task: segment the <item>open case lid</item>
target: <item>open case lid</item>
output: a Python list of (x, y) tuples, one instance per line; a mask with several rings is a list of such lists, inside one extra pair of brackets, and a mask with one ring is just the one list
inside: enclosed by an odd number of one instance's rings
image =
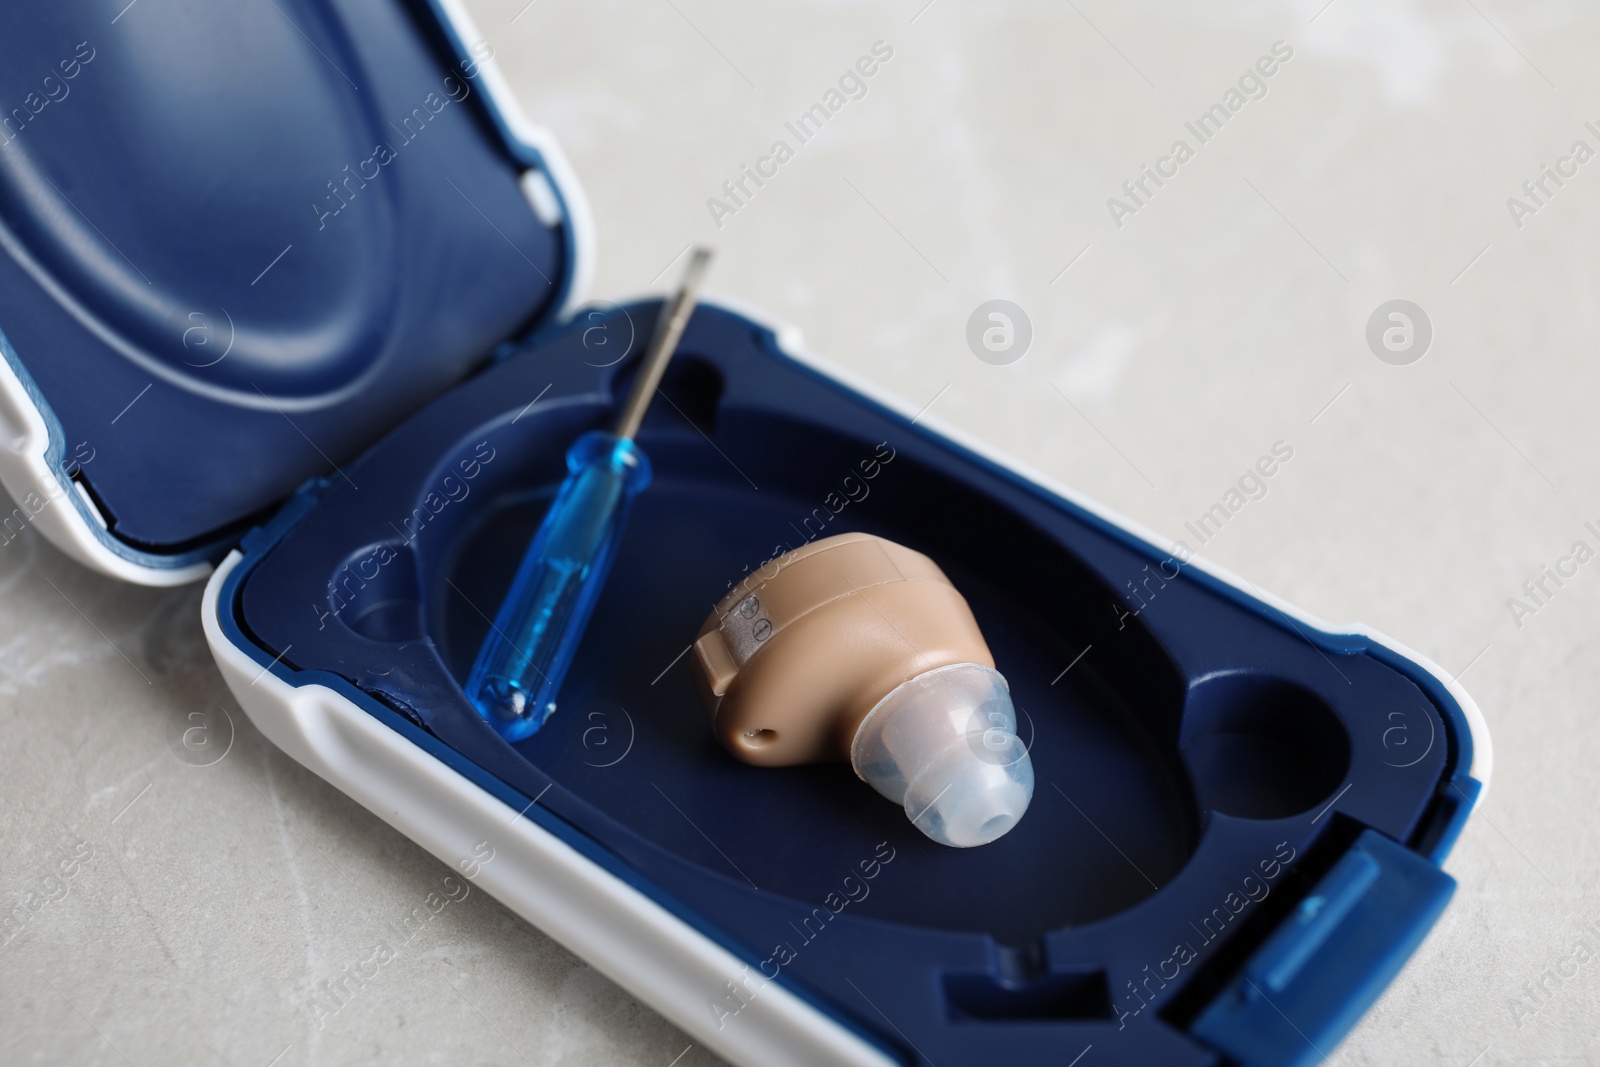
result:
[(131, 4), (124, 0), (16, 9), (0, 42), (0, 377), (0, 477), (16, 506), (4, 520), (5, 540), (31, 524), (81, 562), (128, 580), (161, 585), (193, 580), (307, 478), (335, 471), (415, 409), (490, 359), (497, 345), (559, 312), (582, 284), (586, 214), (556, 148), (517, 114), (491, 56), (456, 0), (274, 0), (269, 4)]

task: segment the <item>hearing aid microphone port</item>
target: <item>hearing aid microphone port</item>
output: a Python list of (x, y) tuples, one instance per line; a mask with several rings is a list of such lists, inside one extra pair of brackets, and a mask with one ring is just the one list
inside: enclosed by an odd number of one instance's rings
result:
[(746, 731), (741, 737), (745, 746), (754, 749), (764, 748), (775, 742), (778, 736), (776, 731), (769, 729), (754, 729)]

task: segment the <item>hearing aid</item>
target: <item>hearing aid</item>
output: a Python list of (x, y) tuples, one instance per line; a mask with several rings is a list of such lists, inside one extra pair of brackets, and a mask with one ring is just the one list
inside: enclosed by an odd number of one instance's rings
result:
[(1028, 750), (1019, 737), (1008, 683), (998, 671), (968, 603), (929, 556), (872, 534), (848, 533), (810, 543), (770, 561), (728, 593), (705, 620), (694, 643), (693, 672), (717, 739), (735, 757), (754, 766), (775, 767), (848, 759), (858, 777), (904, 809), (916, 828), (937, 842), (959, 848), (987, 844), (1015, 827), (1031, 800), (1035, 780)]

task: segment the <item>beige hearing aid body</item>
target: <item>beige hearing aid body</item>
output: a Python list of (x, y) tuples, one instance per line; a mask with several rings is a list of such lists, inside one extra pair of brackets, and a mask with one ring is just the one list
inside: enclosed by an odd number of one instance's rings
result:
[(1016, 735), (1016, 718), (1007, 682), (998, 672), (968, 604), (936, 564), (919, 552), (872, 535), (852, 532), (818, 541), (773, 560), (725, 596), (705, 622), (694, 645), (694, 675), (717, 737), (732, 754), (747, 763), (772, 767), (848, 758), (858, 777), (898, 805), (924, 834), (940, 844), (963, 848), (992, 842), (1018, 823), (1031, 800), (1034, 778), (1028, 749)]
[(694, 646), (697, 682), (719, 740), (735, 756), (754, 765), (781, 766), (849, 758), (851, 743), (866, 715), (899, 684), (935, 668), (961, 663), (995, 664), (967, 603), (936, 564), (921, 553), (870, 534), (846, 533), (811, 543), (768, 563), (725, 596), (702, 626)]

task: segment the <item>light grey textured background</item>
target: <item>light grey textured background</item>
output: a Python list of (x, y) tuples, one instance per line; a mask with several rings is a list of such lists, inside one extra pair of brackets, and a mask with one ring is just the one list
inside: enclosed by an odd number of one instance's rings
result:
[[(1573, 961), (1573, 945), (1600, 916), (1597, 797), (1600, 564), (1588, 564), (1533, 613), (1515, 620), (1507, 600), (1600, 524), (1597, 329), (1600, 158), (1586, 164), (1518, 227), (1506, 201), (1600, 125), (1600, 11), (1572, 0), (1239, 0), (1227, 4), (815, 2), (767, 7), (710, 0), (473, 0), (470, 6), (526, 108), (565, 144), (599, 220), (597, 297), (617, 299), (669, 282), (668, 267), (691, 240), (717, 244), (714, 289), (803, 327), (810, 348), (943, 419), (1175, 540), (1278, 440), (1295, 456), (1204, 550), (1211, 558), (1332, 622), (1366, 621), (1462, 676), (1492, 725), (1497, 761), (1492, 791), (1447, 865), (1462, 885), (1436, 931), (1332, 1063), (1600, 1064), (1600, 960)], [(94, 577), (30, 535), (0, 552), (0, 906), (11, 909), (74, 852), (93, 854), (0, 952), (0, 1063), (277, 1065), (357, 1062), (696, 1065), (714, 1061), (702, 1048), (476, 890), (448, 906), (336, 1016), (318, 1017), (317, 986), (359, 962), (451, 872), (264, 742), (237, 711), (203, 648), (197, 588), (149, 592)], [(706, 203), (880, 39), (894, 56), (831, 122), (719, 229)], [(1106, 202), (1158, 156), (1280, 39), (1294, 52), (1255, 99), (1118, 228)], [(1032, 348), (1011, 366), (980, 363), (964, 341), (968, 314), (994, 297), (1015, 301), (1032, 320)], [(1367, 350), (1367, 317), (1392, 298), (1416, 301), (1432, 320), (1434, 341), (1419, 363), (1393, 367)], [(214, 766), (184, 765), (168, 742), (192, 712), (232, 712), (233, 746)]]

